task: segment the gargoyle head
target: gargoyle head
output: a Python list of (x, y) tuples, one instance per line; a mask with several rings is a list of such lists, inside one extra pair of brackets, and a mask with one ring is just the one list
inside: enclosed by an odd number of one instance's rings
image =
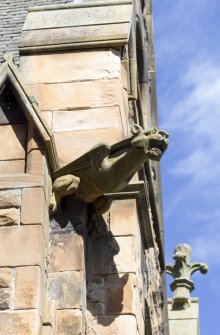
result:
[(142, 149), (144, 152), (149, 158), (150, 159), (154, 160), (159, 161), (163, 154), (167, 148), (168, 144), (168, 138), (169, 134), (164, 131), (160, 130), (160, 131), (156, 128), (155, 127), (150, 129), (150, 130), (145, 131), (143, 128), (138, 125), (134, 124), (132, 127), (132, 132), (134, 135), (132, 140), (131, 141), (131, 146)]

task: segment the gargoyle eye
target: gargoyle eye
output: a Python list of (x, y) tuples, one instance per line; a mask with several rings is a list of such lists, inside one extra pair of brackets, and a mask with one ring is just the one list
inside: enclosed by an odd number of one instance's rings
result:
[(150, 129), (150, 130), (145, 132), (145, 135), (152, 135), (156, 133), (157, 133), (157, 129), (155, 128), (154, 128)]

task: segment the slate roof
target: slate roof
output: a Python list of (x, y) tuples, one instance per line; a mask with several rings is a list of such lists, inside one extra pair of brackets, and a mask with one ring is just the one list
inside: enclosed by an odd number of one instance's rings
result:
[(54, 4), (63, 4), (67, 3), (74, 2), (73, 0), (16, 0), (0, 0), (0, 63), (4, 62), (3, 61), (3, 54), (6, 52), (13, 52), (15, 57), (15, 61), (17, 65), (19, 64), (18, 47), (18, 43), (21, 33), (24, 22), (28, 11), (28, 7), (33, 6), (38, 6)]

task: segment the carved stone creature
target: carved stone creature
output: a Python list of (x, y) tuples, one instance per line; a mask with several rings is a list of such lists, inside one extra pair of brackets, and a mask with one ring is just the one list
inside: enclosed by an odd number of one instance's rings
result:
[(111, 200), (103, 195), (107, 193), (119, 192), (127, 185), (133, 176), (142, 166), (148, 159), (159, 161), (166, 149), (168, 144), (168, 134), (163, 131), (158, 131), (156, 127), (147, 131), (137, 125), (132, 125), (132, 136), (117, 143), (111, 146), (104, 144), (99, 144), (88, 152), (76, 160), (70, 163), (64, 167), (57, 170), (52, 173), (53, 185), (53, 194), (50, 206), (51, 212), (55, 213), (61, 203), (62, 197), (75, 193), (75, 198), (92, 205), (94, 214), (101, 214), (105, 212), (110, 208)]

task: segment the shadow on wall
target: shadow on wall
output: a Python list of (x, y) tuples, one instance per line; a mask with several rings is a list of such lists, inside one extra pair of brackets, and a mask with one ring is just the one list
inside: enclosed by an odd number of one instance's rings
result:
[(85, 249), (86, 283), (87, 281), (87, 309), (97, 321), (97, 323), (106, 326), (110, 325), (122, 312), (123, 308), (124, 288), (127, 283), (129, 277), (129, 273), (123, 274), (119, 274), (115, 263), (114, 258), (120, 251), (119, 245), (110, 230), (108, 224), (103, 217), (100, 217), (88, 225), (87, 205), (80, 201), (75, 201), (74, 195), (63, 198), (63, 209), (62, 213), (58, 214), (52, 219), (51, 226), (51, 236), (58, 233), (65, 234), (74, 232), (83, 237)]
[(88, 237), (86, 262), (87, 284), (87, 308), (96, 319), (98, 323), (107, 326), (113, 322), (122, 312), (123, 308), (124, 292), (124, 288), (127, 283), (129, 277), (128, 273), (119, 275), (114, 259), (114, 258), (120, 251), (119, 245), (111, 232), (107, 222), (105, 221), (103, 217), (99, 217), (93, 225), (92, 233)]

